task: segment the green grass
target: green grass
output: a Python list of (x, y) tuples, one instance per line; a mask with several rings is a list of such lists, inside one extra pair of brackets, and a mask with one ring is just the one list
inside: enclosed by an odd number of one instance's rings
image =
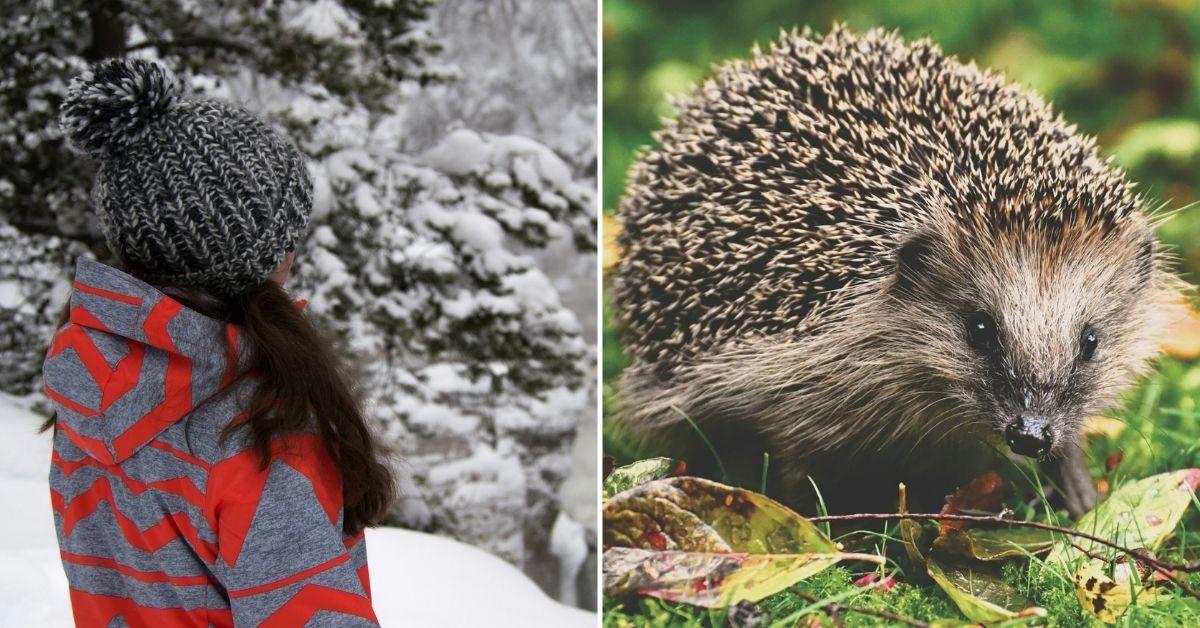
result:
[[(1154, 374), (1127, 395), (1122, 408), (1112, 415), (1126, 425), (1117, 435), (1094, 435), (1088, 442), (1088, 456), (1094, 476), (1106, 479), (1112, 486), (1158, 473), (1200, 465), (1200, 365), (1164, 359)], [(879, 592), (852, 585), (854, 580), (873, 570), (869, 565), (843, 564), (825, 571), (796, 586), (757, 603), (753, 609), (770, 625), (795, 625), (797, 611), (812, 609), (807, 615), (824, 617), (823, 611), (808, 598), (837, 599), (839, 604), (883, 610), (924, 621), (948, 618), (964, 619), (943, 592), (923, 577), (923, 569), (911, 563), (900, 545), (895, 524), (873, 524), (849, 531), (841, 530), (836, 538), (851, 551), (875, 552), (887, 556), (886, 573), (898, 575), (899, 584), (889, 592)], [(1005, 579), (1050, 614), (1049, 626), (1091, 626), (1091, 617), (1083, 612), (1071, 581), (1062, 571), (1043, 566), (1036, 560), (1011, 563), (1005, 567)], [(728, 626), (726, 611), (713, 611), (646, 598), (605, 598), (603, 617), (605, 626)], [(1009, 485), (1009, 503), (1018, 517), (1070, 526), (1065, 512), (1049, 510), (1043, 499), (1030, 506), (1029, 500), (1041, 492), (1041, 477), (1033, 467), (1001, 471)], [(1176, 592), (1150, 606), (1131, 607), (1119, 625), (1192, 625), (1200, 615), (1200, 603)], [(1200, 508), (1194, 508), (1184, 518), (1175, 535), (1157, 554), (1164, 559), (1182, 561), (1200, 558)], [(620, 464), (655, 453), (633, 447), (611, 427), (605, 427), (605, 451)], [(844, 611), (839, 618), (847, 626), (875, 626), (882, 621), (877, 617)], [(1105, 471), (1105, 459), (1119, 451), (1124, 459), (1112, 474)], [(1200, 588), (1200, 573), (1188, 578), (1189, 585)], [(754, 484), (745, 488), (761, 490), (756, 469)]]

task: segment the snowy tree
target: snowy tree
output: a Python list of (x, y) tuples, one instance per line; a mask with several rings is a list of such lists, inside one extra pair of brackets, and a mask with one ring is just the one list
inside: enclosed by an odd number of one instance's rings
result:
[(587, 0), (557, 0), (550, 2), (440, 0), (431, 18), (446, 46), (441, 58), (461, 69), (464, 80), (441, 82), (420, 91), (405, 108), (408, 119), (417, 123), (408, 125), (416, 135), (410, 139), (421, 149), (440, 139), (440, 130), (457, 122), (475, 130), (499, 133), (515, 133), (538, 139), (566, 158), (578, 172), (595, 175), (596, 153), (596, 101), (597, 97), (596, 4)]
[[(401, 500), (396, 513), (408, 525), (430, 525), (527, 565), (534, 554), (548, 552), (549, 531), (558, 514), (556, 491), (570, 465), (570, 446), (582, 412), (590, 406), (590, 392), (579, 384), (591, 358), (575, 316), (561, 304), (556, 289), (523, 248), (535, 249), (557, 239), (590, 248), (594, 239), (593, 187), (573, 181), (568, 166), (549, 149), (523, 137), (482, 135), (462, 128), (416, 159), (388, 149), (340, 148), (316, 164), (318, 224), (301, 255), (297, 279), (311, 306), (361, 361), (374, 412), (405, 456), (417, 497)], [(380, 129), (369, 146), (394, 146)]]
[(87, 254), (87, 248), (81, 244), (61, 237), (38, 234), (25, 234), (4, 222), (0, 222), (0, 367), (0, 390), (25, 396), (33, 391), (41, 369), (41, 357), (48, 341), (50, 322), (56, 320), (66, 300), (69, 288), (63, 269), (69, 268), (78, 256)]
[[(198, 94), (234, 100), (278, 125), (308, 154), (316, 187), (311, 235), (299, 252), (293, 291), (309, 300), (308, 312), (331, 332), (355, 363), (368, 409), (403, 460), (404, 496), (394, 509), (396, 522), (453, 535), (521, 564), (554, 594), (557, 575), (542, 573), (552, 561), (550, 531), (559, 515), (558, 487), (571, 463), (571, 445), (577, 425), (591, 406), (591, 349), (582, 339), (580, 322), (559, 297), (560, 285), (539, 266), (541, 250), (587, 257), (594, 246), (594, 143), (578, 127), (594, 123), (594, 91), (589, 98), (591, 120), (563, 125), (561, 112), (572, 109), (552, 83), (538, 83), (561, 113), (544, 108), (540, 118), (562, 130), (551, 143), (563, 153), (494, 125), (453, 112), (435, 121), (410, 111), (413, 100), (436, 85), (451, 85), (460, 72), (439, 58), (440, 41), (430, 33), (431, 0), (335, 0), (195, 3), (178, 0), (61, 0), (25, 3), (3, 0), (11, 20), (0, 28), (0, 50), (10, 62), (0, 69), (0, 252), (0, 363), (0, 390), (22, 394), (36, 388), (41, 352), (65, 293), (71, 258), (86, 253), (109, 259), (87, 207), (91, 169), (67, 149), (57, 125), (57, 110), (70, 77), (104, 56), (133, 55), (161, 60)], [(538, 96), (529, 93), (518, 107), (529, 111)], [(464, 98), (482, 93), (464, 86)]]
[(244, 2), (233, 0), (199, 3), (176, 0), (64, 0), (25, 2), (2, 0), (8, 22), (0, 31), (0, 53), (7, 60), (0, 72), (0, 216), (21, 230), (67, 234), (99, 242), (84, 215), (91, 172), (78, 167), (79, 159), (68, 152), (57, 124), (57, 111), (68, 80), (90, 63), (106, 57), (134, 54), (149, 55), (161, 59), (182, 75), (218, 79), (247, 73), (298, 89), (317, 89), (323, 97), (378, 112), (390, 106), (397, 86), (410, 81), (425, 83), (445, 77), (428, 61), (437, 48), (424, 26), (431, 0), (276, 2)]
[[(597, 67), (596, 44), (597, 5), (586, 0), (519, 1), (440, 0), (431, 13), (431, 22), (445, 48), (438, 57), (455, 68), (461, 78), (428, 86), (413, 95), (402, 111), (409, 149), (425, 150), (446, 141), (445, 128), (463, 127), (503, 135), (514, 134), (537, 139), (563, 157), (577, 178), (593, 188), (596, 175)], [(596, 433), (595, 390), (591, 388), (582, 395), (557, 398), (552, 416), (578, 416), (581, 422), (570, 467), (574, 470), (560, 490), (563, 512), (555, 519), (550, 543), (554, 556), (536, 556), (537, 548), (545, 549), (546, 524), (526, 526), (530, 533), (544, 535), (527, 543), (525, 562), (546, 589), (566, 591), (573, 577), (580, 592), (575, 601), (585, 604), (593, 600), (595, 563), (596, 541)], [(587, 339), (595, 338), (597, 325), (596, 260), (594, 253), (574, 254), (560, 237), (543, 250), (533, 250), (538, 266), (554, 284), (562, 301), (579, 319)], [(583, 362), (587, 382), (594, 382), (596, 358), (594, 344)], [(539, 570), (531, 561), (557, 562), (562, 583), (552, 581), (553, 569)], [(554, 485), (558, 477), (552, 474), (541, 486)], [(536, 468), (546, 468), (549, 462), (536, 460)], [(531, 522), (546, 520), (531, 512)], [(527, 476), (536, 480), (538, 475), (527, 469)], [(547, 418), (539, 425), (550, 426)]]

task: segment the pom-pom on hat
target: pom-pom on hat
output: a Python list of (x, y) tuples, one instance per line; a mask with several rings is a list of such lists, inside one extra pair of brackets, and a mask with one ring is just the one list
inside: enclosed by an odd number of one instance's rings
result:
[(70, 144), (100, 162), (92, 196), (109, 247), (147, 279), (200, 288), (219, 296), (233, 296), (264, 281), (303, 237), (311, 209), (312, 184), (302, 156), (293, 144), (249, 112), (224, 102), (185, 97), (180, 82), (164, 66), (142, 59), (113, 59), (100, 62), (72, 81), (61, 110), (61, 124)]

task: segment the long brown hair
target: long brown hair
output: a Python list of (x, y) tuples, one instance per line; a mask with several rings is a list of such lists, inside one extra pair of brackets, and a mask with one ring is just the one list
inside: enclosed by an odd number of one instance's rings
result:
[[(368, 427), (359, 402), (349, 384), (345, 363), (330, 343), (293, 302), (279, 284), (269, 280), (234, 297), (221, 299), (187, 287), (166, 287), (174, 299), (205, 315), (237, 326), (249, 344), (249, 373), (259, 380), (246, 409), (247, 419), (229, 425), (224, 437), (239, 429), (249, 430), (253, 446), (260, 454), (264, 470), (270, 462), (271, 443), (276, 437), (317, 427), (342, 478), (345, 533), (352, 534), (381, 522), (394, 498), (396, 490), (392, 471), (386, 460), (388, 453)], [(54, 426), (53, 414), (42, 429)], [(67, 319), (65, 311), (59, 326)]]

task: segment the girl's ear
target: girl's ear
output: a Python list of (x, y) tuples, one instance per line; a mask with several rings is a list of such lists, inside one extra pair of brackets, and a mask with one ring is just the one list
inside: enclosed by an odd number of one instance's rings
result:
[(895, 253), (896, 275), (894, 288), (898, 290), (907, 291), (916, 287), (927, 277), (933, 264), (935, 237), (931, 234), (922, 232), (911, 235), (898, 246)]
[(296, 253), (292, 251), (285, 256), (279, 265), (267, 278), (281, 286), (285, 284), (290, 274), (291, 269), (293, 265)]

